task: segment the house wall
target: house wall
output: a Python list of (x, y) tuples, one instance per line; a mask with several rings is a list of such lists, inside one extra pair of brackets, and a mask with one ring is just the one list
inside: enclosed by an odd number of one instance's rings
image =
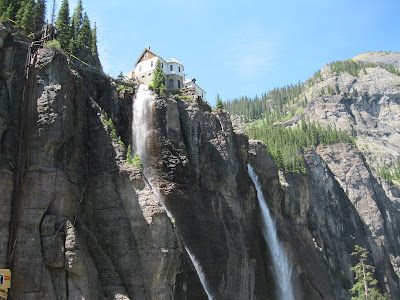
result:
[(196, 91), (202, 98), (205, 102), (206, 100), (206, 92), (203, 90), (196, 84), (192, 81), (190, 81), (185, 84), (185, 87), (193, 87)]
[[(169, 74), (167, 75), (166, 76), (165, 85), (167, 90), (175, 90), (179, 89), (178, 84), (178, 80), (179, 80), (181, 85), (180, 88), (183, 88), (184, 86), (184, 78), (178, 74)], [(173, 85), (171, 88), (170, 84), (170, 80), (172, 80)]]

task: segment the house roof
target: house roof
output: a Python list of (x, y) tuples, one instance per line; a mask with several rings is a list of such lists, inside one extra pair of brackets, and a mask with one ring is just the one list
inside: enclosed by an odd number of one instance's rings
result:
[(175, 63), (179, 64), (183, 66), (182, 63), (181, 63), (175, 59), (173, 58), (169, 59), (165, 62), (170, 63)]
[(197, 80), (194, 78), (192, 79), (186, 79), (184, 83), (185, 84), (187, 84), (191, 82), (192, 83), (198, 88), (205, 93), (207, 92), (203, 89), (195, 82)]
[(136, 67), (140, 60), (143, 56), (146, 53), (144, 52), (148, 52), (161, 59), (162, 59), (161, 57), (152, 51), (148, 48), (145, 48), (139, 56), (134, 65)]

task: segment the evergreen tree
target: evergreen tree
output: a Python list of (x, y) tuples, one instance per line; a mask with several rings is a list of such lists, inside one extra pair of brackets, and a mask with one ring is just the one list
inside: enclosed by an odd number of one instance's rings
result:
[(93, 29), (92, 30), (92, 43), (91, 47), (92, 53), (94, 56), (98, 57), (98, 53), (97, 38), (97, 26), (95, 22)]
[(133, 160), (132, 153), (131, 145), (129, 145), (127, 150), (126, 159), (126, 163), (127, 165), (131, 165), (133, 164)]
[(374, 267), (370, 265), (366, 264), (367, 256), (369, 252), (365, 249), (356, 244), (355, 251), (350, 255), (354, 256), (354, 255), (359, 257), (359, 262), (353, 267), (351, 269), (355, 274), (355, 283), (350, 290), (353, 296), (352, 300), (362, 299), (365, 300), (382, 300), (387, 298), (381, 294), (375, 286), (377, 285), (377, 280), (373, 278), (372, 272), (376, 271)]
[(6, 12), (8, 7), (10, 3), (10, 0), (0, 0), (0, 17)]
[(216, 110), (223, 109), (224, 107), (222, 102), (222, 98), (221, 100), (219, 93), (217, 93), (216, 100)]
[[(16, 18), (17, 13), (19, 10), (23, 1), (21, 0), (12, 0), (8, 2), (10, 3), (9, 4), (6, 10), (3, 15), (4, 18), (14, 20), (12, 21), (17, 21)], [(22, 18), (22, 15), (21, 16)]]
[(83, 23), (83, 9), (82, 2), (83, 1), (79, 0), (77, 5), (72, 16), (71, 21), (71, 28), (74, 39), (77, 40), (80, 33), (81, 28)]
[(24, 3), (25, 7), (21, 22), (23, 29), (26, 34), (32, 33), (34, 31), (35, 27), (35, 11), (36, 5), (34, 0), (28, 0)]
[[(71, 34), (71, 39), (70, 40), (68, 48), (69, 49), (68, 51), (73, 54), (76, 54), (77, 46), (77, 37), (73, 34)], [(75, 26), (75, 22), (73, 18), (71, 18), (71, 24), (70, 29), (71, 27), (71, 33), (74, 31)]]
[(59, 11), (56, 23), (57, 31), (57, 39), (60, 43), (61, 47), (65, 50), (68, 49), (72, 37), (71, 32), (70, 24), (69, 9), (69, 5), (68, 0), (63, 0), (61, 7)]
[(91, 50), (92, 44), (92, 33), (90, 25), (90, 22), (87, 13), (85, 13), (82, 25), (80, 29), (77, 41), (78, 48), (80, 49), (84, 47), (89, 47)]
[(165, 81), (164, 74), (163, 70), (161, 66), (161, 61), (159, 60), (157, 60), (155, 68), (153, 72), (153, 75), (152, 84), (149, 86), (153, 87), (151, 88), (158, 93), (164, 93), (166, 89), (165, 88)]
[(36, 6), (34, 0), (27, 0), (23, 1), (15, 17), (18, 29), (25, 33), (26, 34), (28, 34), (34, 31), (35, 21), (35, 8)]
[(37, 0), (35, 7), (35, 31), (40, 31), (45, 24), (46, 10), (46, 0)]

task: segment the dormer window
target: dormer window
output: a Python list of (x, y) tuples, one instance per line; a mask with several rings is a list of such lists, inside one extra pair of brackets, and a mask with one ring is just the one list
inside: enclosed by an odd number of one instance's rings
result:
[(170, 65), (170, 71), (173, 71), (173, 65)]
[(181, 72), (181, 69), (179, 65), (178, 67), (178, 71)]

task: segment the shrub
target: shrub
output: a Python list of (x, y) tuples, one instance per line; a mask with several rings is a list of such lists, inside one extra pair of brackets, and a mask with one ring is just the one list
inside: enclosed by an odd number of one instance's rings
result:
[(43, 43), (45, 44), (43, 46), (46, 48), (57, 49), (61, 49), (61, 45), (58, 40), (54, 40), (56, 39)]

